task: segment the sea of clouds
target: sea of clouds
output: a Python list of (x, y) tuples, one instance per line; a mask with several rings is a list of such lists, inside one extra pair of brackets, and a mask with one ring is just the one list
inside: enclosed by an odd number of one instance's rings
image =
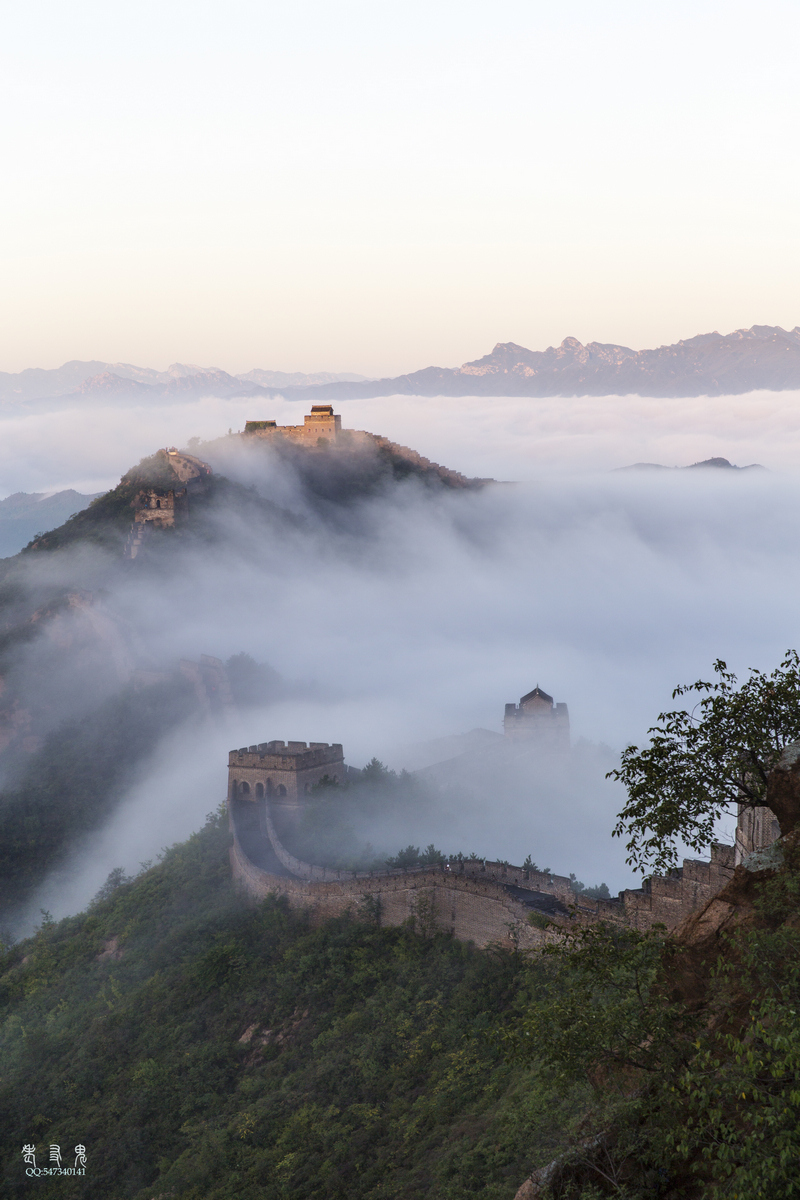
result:
[[(756, 461), (775, 471), (794, 471), (800, 463), (800, 392), (751, 392), (747, 395), (669, 399), (628, 396), (527, 398), (481, 397), (386, 397), (336, 402), (345, 426), (377, 432), (470, 475), (530, 481), (555, 472), (604, 472), (636, 462), (684, 465), (718, 455), (742, 466)], [(3, 416), (0, 409), (0, 498), (15, 491), (46, 492), (68, 487), (88, 493), (112, 486), (131, 464), (160, 445), (185, 444), (189, 437), (211, 438), (242, 429), (246, 419), (275, 418), (280, 424), (301, 423), (304, 404), (260, 397), (228, 400), (211, 397), (189, 403), (138, 406), (131, 404), (86, 407)]]
[[(432, 814), (424, 829), (391, 824), (391, 836), (518, 861), (527, 853), (551, 868), (618, 888), (633, 883), (622, 844), (609, 836), (623, 797), (602, 775), (624, 744), (641, 741), (676, 684), (707, 676), (719, 656), (737, 671), (775, 666), (786, 648), (800, 644), (800, 395), (760, 393), (747, 396), (671, 400), (630, 397), (523, 399), (386, 398), (338, 404), (345, 426), (377, 431), (463, 473), (518, 483), (433, 496), (413, 484), (364, 502), (340, 517), (319, 517), (287, 464), (256, 465), (246, 453), (228, 454), (224, 470), (305, 519), (304, 532), (279, 544), (230, 513), (231, 542), (223, 553), (189, 555), (170, 587), (139, 589), (134, 579), (104, 601), (150, 663), (247, 651), (302, 688), (292, 698), (209, 731), (181, 730), (159, 749), (151, 771), (130, 792), (87, 856), (76, 857), (68, 887), (61, 876), (37, 901), (59, 914), (84, 904), (114, 865), (129, 869), (195, 828), (225, 794), (226, 749), (274, 738), (343, 742), (349, 762), (359, 766), (374, 756), (401, 767), (411, 745), (477, 728), (500, 731), (504, 704), (539, 684), (570, 707), (573, 738), (589, 744), (579, 768), (557, 787), (536, 778), (497, 788)], [(209, 400), (157, 410), (112, 407), (9, 418), (1, 424), (0, 479), (4, 491), (98, 490), (158, 446), (216, 437), (258, 416), (299, 423), (304, 409), (295, 403)], [(616, 472), (632, 462), (687, 464), (714, 456), (764, 464), (765, 471)]]

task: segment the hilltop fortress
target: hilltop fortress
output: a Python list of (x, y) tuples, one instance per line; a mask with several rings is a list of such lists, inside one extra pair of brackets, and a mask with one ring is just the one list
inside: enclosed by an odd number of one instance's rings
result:
[[(272, 443), (274, 449), (310, 455), (305, 465), (319, 464), (322, 456), (328, 452), (343, 478), (350, 476), (363, 486), (366, 481), (391, 478), (397, 481), (413, 477), (428, 485), (456, 488), (476, 488), (493, 481), (481, 479), (470, 479), (380, 435), (360, 430), (343, 429), (341, 418), (329, 403), (313, 406), (300, 425), (279, 425), (275, 419), (247, 419), (243, 433), (233, 435), (252, 445)], [(171, 528), (184, 523), (189, 514), (191, 499), (208, 491), (213, 468), (194, 455), (170, 447), (159, 450), (146, 464), (127, 473), (122, 482), (137, 487), (132, 502), (134, 520), (124, 548), (124, 557), (136, 559), (144, 540), (155, 530)]]
[(311, 453), (312, 458), (327, 452), (342, 465), (356, 466), (354, 455), (359, 455), (358, 468), (363, 471), (366, 460), (370, 459), (398, 480), (413, 476), (428, 484), (444, 485), (451, 488), (475, 488), (494, 481), (483, 479), (472, 479), (428, 459), (409, 447), (395, 443), (383, 436), (362, 430), (343, 429), (341, 418), (330, 404), (313, 405), (301, 425), (279, 425), (275, 419), (247, 419), (241, 439), (254, 446), (261, 442), (271, 443), (276, 450), (301, 449)]
[(341, 416), (334, 414), (333, 405), (313, 405), (310, 414), (305, 415), (303, 426), (278, 426), (276, 420), (246, 420), (244, 435), (269, 438), (277, 437), (307, 445), (318, 445), (323, 438), (323, 445), (336, 442), (341, 432)]

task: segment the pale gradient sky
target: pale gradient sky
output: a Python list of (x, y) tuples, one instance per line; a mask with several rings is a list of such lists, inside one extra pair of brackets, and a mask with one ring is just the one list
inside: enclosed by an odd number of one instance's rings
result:
[(29, 0), (0, 9), (0, 151), (4, 168), (1, 193), (0, 370), (57, 365), (70, 358), (121, 360), (162, 368), (175, 359), (241, 371), (257, 366), (286, 370), (353, 370), (376, 376), (475, 358), (502, 339), (541, 349), (570, 335), (642, 348), (717, 328), (800, 323), (800, 272), (797, 53), (800, 7), (785, 2), (539, 3), (534, 0), (359, 2), (212, 0), (143, 0), (128, 6), (83, 0)]

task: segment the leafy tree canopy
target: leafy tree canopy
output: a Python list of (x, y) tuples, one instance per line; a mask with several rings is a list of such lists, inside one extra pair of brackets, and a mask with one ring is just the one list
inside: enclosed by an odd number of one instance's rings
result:
[(767, 805), (767, 776), (788, 744), (800, 738), (800, 659), (796, 650), (788, 650), (779, 666), (770, 675), (754, 669), (742, 685), (721, 659), (713, 663), (717, 679), (679, 686), (672, 693), (673, 699), (696, 694), (699, 698), (693, 707), (659, 714), (658, 723), (649, 730), (651, 744), (642, 750), (632, 744), (623, 751), (620, 767), (607, 775), (622, 782), (628, 791), (628, 801), (620, 814), (614, 836), (627, 836), (628, 863), (660, 872), (676, 866), (678, 839), (699, 852), (711, 844), (717, 819), (740, 803), (751, 807)]

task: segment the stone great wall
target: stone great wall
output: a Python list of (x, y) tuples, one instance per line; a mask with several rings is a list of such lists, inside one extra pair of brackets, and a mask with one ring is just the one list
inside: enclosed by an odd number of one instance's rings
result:
[[(284, 896), (292, 907), (307, 909), (315, 923), (357, 909), (383, 925), (398, 925), (412, 919), (427, 928), (444, 930), (479, 947), (501, 945), (534, 948), (561, 937), (565, 931), (603, 922), (645, 931), (657, 924), (672, 930), (714, 897), (730, 880), (737, 865), (752, 862), (776, 842), (781, 830), (774, 808), (739, 805), (735, 846), (713, 844), (709, 861), (684, 859), (682, 867), (665, 876), (653, 876), (639, 889), (626, 889), (613, 899), (597, 899), (574, 891), (572, 881), (562, 876), (489, 860), (460, 859), (429, 866), (361, 872), (339, 871), (301, 861), (284, 846), (273, 816), (280, 813), (279, 828), (292, 829), (310, 794), (321, 783), (360, 775), (345, 765), (341, 744), (272, 741), (229, 752), (228, 810), (232, 834), (231, 863), (234, 878), (243, 892), (255, 901), (273, 894)], [(557, 706), (538, 686), (513, 708), (515, 730), (527, 712), (528, 737), (536, 739), (542, 720), (548, 728), (568, 721), (566, 705)], [(788, 745), (768, 780), (771, 790), (800, 775), (800, 744)]]
[(383, 925), (399, 925), (413, 918), (422, 928), (443, 930), (480, 948), (495, 945), (533, 949), (558, 938), (566, 930), (602, 921), (629, 926), (643, 931), (659, 923), (671, 929), (692, 912), (703, 906), (733, 875), (734, 848), (715, 844), (710, 861), (684, 860), (683, 867), (668, 877), (653, 877), (642, 889), (622, 891), (617, 899), (604, 900), (573, 893), (570, 879), (497, 862), (477, 860), (454, 861), (437, 866), (358, 873), (335, 871), (302, 862), (285, 849), (276, 832), (268, 801), (242, 804), (234, 795), (228, 799), (233, 842), (230, 853), (233, 876), (243, 893), (255, 901), (273, 894), (285, 897), (291, 907), (309, 910), (314, 923), (357, 910)]

